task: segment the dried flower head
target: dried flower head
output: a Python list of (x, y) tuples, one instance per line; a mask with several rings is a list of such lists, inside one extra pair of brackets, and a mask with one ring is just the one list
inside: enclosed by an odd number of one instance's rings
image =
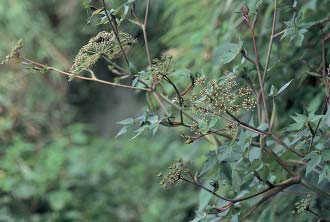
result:
[(184, 161), (181, 159), (179, 159), (168, 167), (169, 171), (166, 176), (164, 176), (160, 183), (163, 187), (163, 188), (167, 188), (171, 186), (181, 182), (184, 174), (188, 172), (189, 172), (189, 162)]
[(0, 64), (7, 64), (11, 59), (15, 58), (19, 58), (20, 56), (20, 52), (23, 47), (23, 41), (21, 38), (12, 49), (10, 53), (0, 62)]
[(168, 56), (163, 56), (159, 59), (154, 59), (151, 68), (151, 72), (155, 81), (159, 81), (165, 76), (169, 75), (175, 71), (172, 65), (172, 57)]
[[(82, 71), (90, 69), (102, 56), (104, 56), (111, 60), (120, 56), (121, 55), (121, 51), (118, 43), (113, 32), (110, 33), (105, 31), (101, 31), (103, 32), (98, 33), (95, 37), (91, 38), (87, 44), (80, 49), (77, 55), (74, 60), (74, 62), (70, 70), (71, 73), (76, 74), (80, 73)], [(135, 39), (127, 33), (119, 32), (119, 36), (122, 45), (125, 50), (134, 43), (136, 43), (136, 39)]]

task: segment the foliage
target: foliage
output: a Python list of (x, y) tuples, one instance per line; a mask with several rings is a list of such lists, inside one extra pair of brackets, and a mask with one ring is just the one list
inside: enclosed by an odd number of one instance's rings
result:
[[(84, 12), (78, 4), (72, 12), (70, 8), (70, 1), (53, 3), (41, 0), (32, 2), (20, 1), (13, 2), (5, 1), (0, 7), (1, 12), (0, 19), (3, 29), (0, 35), (1, 59), (5, 58), (7, 53), (6, 64), (0, 66), (1, 77), (0, 86), (0, 153), (1, 157), (0, 170), (0, 221), (109, 221), (109, 217), (116, 221), (168, 221), (173, 218), (179, 221), (187, 220), (192, 217), (190, 211), (196, 203), (193, 197), (195, 192), (192, 188), (188, 189), (179, 188), (174, 190), (163, 191), (158, 184), (157, 173), (171, 162), (178, 155), (182, 156), (189, 155), (193, 152), (189, 146), (184, 149), (176, 149), (180, 144), (172, 141), (167, 137), (161, 137), (150, 146), (146, 146), (150, 141), (146, 138), (129, 142), (125, 139), (112, 140), (101, 138), (93, 134), (92, 126), (75, 122), (79, 109), (68, 103), (73, 98), (72, 90), (68, 89), (65, 80), (52, 75), (46, 75), (48, 69), (39, 69), (23, 62), (23, 70), (17, 66), (21, 53), (25, 56), (31, 53), (41, 60), (57, 64), (62, 67), (67, 66), (68, 62), (62, 53), (67, 51), (67, 55), (73, 56), (73, 48), (84, 43), (92, 29), (82, 30), (78, 18), (84, 23), (86, 19), (81, 19), (79, 13)], [(8, 46), (20, 36), (24, 38), (25, 48), (19, 53), (21, 42), (11, 50)], [(51, 25), (53, 18), (60, 15), (64, 18), (55, 27)], [(68, 18), (64, 12), (58, 13), (64, 4), (71, 14)], [(74, 23), (74, 28), (67, 32), (69, 23)], [(86, 37), (78, 39), (74, 35), (78, 33)], [(53, 9), (49, 12), (45, 9), (51, 5)], [(41, 13), (37, 16), (26, 11)], [(179, 199), (169, 199), (176, 194)], [(59, 32), (63, 38), (55, 37)]]
[[(108, 8), (105, 0), (98, 8), (91, 4), (85, 4), (94, 10), (92, 17), (97, 17), (97, 24), (112, 31), (100, 33), (112, 38), (92, 38), (88, 44), (99, 44), (103, 47), (93, 47), (92, 56), (83, 46), (75, 62), (76, 66), (69, 72), (39, 63), (20, 55), (15, 56), (34, 70), (54, 71), (62, 75), (141, 92), (146, 96), (145, 112), (136, 118), (129, 118), (118, 123), (123, 126), (118, 136), (128, 133), (130, 128), (134, 128), (135, 135), (132, 139), (148, 131), (157, 132), (160, 126), (166, 126), (173, 132), (179, 132), (189, 144), (204, 139), (212, 144), (201, 169), (181, 159), (171, 164), (168, 173), (161, 174), (161, 185), (168, 187), (182, 182), (200, 189), (199, 205), (193, 222), (212, 221), (276, 221), (280, 220), (309, 221), (313, 218), (319, 221), (328, 221), (330, 216), (328, 209), (330, 195), (328, 191), (330, 179), (329, 150), (330, 119), (329, 102), (329, 69), (327, 61), (329, 54), (327, 45), (330, 19), (327, 15), (328, 2), (306, 1), (250, 1), (248, 6), (240, 2), (212, 0), (204, 1), (168, 1), (164, 17), (172, 22), (172, 28), (162, 39), (170, 47), (163, 57), (152, 60), (148, 38), (148, 18), (151, 2), (147, 0), (143, 20), (135, 11), (140, 2), (128, 1), (118, 7)], [(142, 31), (148, 66), (139, 68), (133, 63), (125, 48), (130, 41), (118, 31), (125, 21), (131, 23)], [(114, 81), (101, 79), (95, 75), (92, 66), (105, 54), (105, 61), (110, 67), (109, 71), (118, 76)], [(70, 193), (62, 194), (58, 198), (57, 194), (49, 196), (50, 206), (57, 210), (65, 206), (61, 201), (70, 200)], [(86, 68), (92, 75), (88, 78), (79, 73)], [(114, 59), (118, 53), (124, 60), (123, 64)], [(103, 210), (100, 215), (93, 215), (93, 219), (104, 215)], [(187, 219), (180, 215), (180, 220)], [(145, 159), (147, 154), (141, 153)]]
[[(194, 202), (191, 190), (178, 189), (161, 192), (161, 187), (149, 185), (153, 183), (157, 184), (157, 177), (158, 169), (165, 167), (171, 159), (175, 157), (173, 150), (177, 145), (166, 140), (160, 138), (141, 153), (140, 149), (147, 142), (143, 139), (128, 143), (119, 140), (110, 144), (104, 140), (95, 139), (91, 140), (87, 138), (82, 125), (76, 124), (66, 129), (62, 135), (56, 135), (56, 140), (49, 138), (49, 142), (36, 151), (33, 145), (25, 140), (17, 138), (14, 144), (6, 147), (1, 164), (1, 181), (0, 186), (2, 191), (1, 198), (1, 220), (28, 221), (108, 221), (109, 219), (117, 221), (167, 221), (174, 217), (178, 221), (183, 221), (189, 217), (183, 209), (193, 206)], [(172, 196), (177, 193), (176, 198), (167, 200), (166, 195)], [(157, 157), (161, 155), (167, 155), (160, 162)], [(163, 152), (165, 145), (168, 151)]]

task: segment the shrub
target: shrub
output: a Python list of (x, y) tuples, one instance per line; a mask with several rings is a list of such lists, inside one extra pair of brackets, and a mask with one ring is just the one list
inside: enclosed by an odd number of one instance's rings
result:
[[(291, 5), (276, 1), (257, 1), (252, 12), (247, 5), (243, 5), (228, 13), (230, 3), (225, 8), (228, 14), (238, 12), (240, 34), (233, 28), (236, 37), (228, 38), (229, 42), (218, 44), (216, 37), (206, 35), (219, 30), (223, 32), (227, 29), (220, 26), (232, 23), (220, 22), (217, 16), (213, 27), (207, 26), (199, 11), (206, 7), (206, 0), (193, 3), (189, 1), (178, 1), (174, 4), (183, 8), (191, 6), (194, 10), (177, 18), (181, 26), (164, 38), (164, 42), (168, 41), (177, 47), (160, 58), (152, 59), (148, 39), (148, 19), (150, 0), (146, 0), (146, 9), (143, 18), (137, 14), (136, 8), (141, 6), (132, 1), (128, 1), (115, 8), (108, 8), (104, 0), (100, 8), (88, 4), (93, 10), (92, 19), (96, 19), (100, 25), (107, 27), (109, 32), (102, 31), (90, 40), (88, 44), (81, 49), (70, 72), (64, 71), (34, 61), (25, 57), (20, 51), (20, 43), (3, 62), (13, 58), (21, 60), (28, 68), (48, 73), (54, 71), (75, 81), (79, 79), (142, 92), (146, 98), (146, 111), (136, 118), (129, 118), (118, 123), (123, 126), (117, 136), (121, 136), (133, 128), (135, 134), (132, 139), (148, 131), (156, 134), (160, 126), (165, 126), (174, 131), (181, 129), (180, 135), (189, 143), (204, 139), (212, 144), (202, 168), (197, 170), (182, 158), (171, 165), (168, 172), (161, 174), (161, 184), (166, 188), (183, 182), (201, 189), (200, 202), (194, 221), (241, 221), (251, 218), (259, 220), (267, 220), (276, 217), (293, 220), (309, 220), (314, 217), (319, 221), (328, 221), (329, 211), (325, 208), (329, 202), (330, 194), (327, 190), (330, 179), (329, 136), (329, 68), (327, 64), (327, 49), (329, 17), (311, 16), (311, 21), (304, 21), (302, 12), (313, 5), (316, 10), (316, 1), (300, 4), (296, 1)], [(144, 70), (139, 70), (127, 53), (135, 40), (120, 29), (124, 21), (131, 22), (140, 28), (143, 36), (148, 66)], [(311, 81), (324, 90), (313, 94), (315, 98), (294, 103), (293, 109), (299, 109), (297, 105), (303, 105), (303, 111), (290, 116), (294, 123), (289, 122), (286, 106), (280, 104), (284, 95), (294, 100), (299, 100), (299, 93), (304, 94), (304, 99), (311, 95), (300, 90), (298, 81), (309, 86)], [(93, 65), (100, 59), (107, 63), (110, 71), (118, 76), (112, 81), (102, 80), (93, 70)], [(174, 37), (184, 38), (188, 31), (195, 36), (180, 47), (181, 38), (176, 42)], [(273, 11), (272, 22), (257, 23), (262, 17), (269, 18), (269, 11)], [(190, 67), (176, 70), (171, 55), (177, 62)], [(206, 72), (197, 72), (188, 70), (202, 67), (207, 61)], [(319, 4), (320, 12), (330, 4), (326, 2)], [(118, 63), (115, 59), (120, 53), (125, 64)], [(278, 17), (282, 15), (289, 20), (279, 24)], [(312, 50), (304, 41), (305, 35), (312, 43)], [(197, 49), (198, 54), (188, 52), (191, 45)], [(290, 90), (300, 91), (294, 96), (285, 94)], [(205, 41), (203, 46), (195, 45), (197, 39)], [(213, 0), (209, 4), (219, 7), (219, 1)], [(220, 77), (210, 72), (221, 73)], [(171, 8), (168, 13), (178, 10)], [(280, 60), (288, 60), (289, 65)], [(125, 80), (130, 80), (130, 84), (126, 84)], [(303, 76), (298, 74), (304, 72)]]

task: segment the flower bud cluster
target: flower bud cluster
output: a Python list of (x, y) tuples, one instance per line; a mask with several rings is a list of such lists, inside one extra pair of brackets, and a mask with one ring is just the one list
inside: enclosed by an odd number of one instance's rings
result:
[(185, 173), (189, 172), (189, 162), (183, 161), (181, 158), (174, 163), (172, 164), (168, 167), (169, 170), (166, 176), (164, 176), (160, 183), (163, 187), (163, 188), (167, 188), (176, 184), (182, 182), (182, 178)]
[[(196, 78), (196, 82), (204, 84), (197, 92), (193, 93), (190, 99), (193, 108), (193, 112), (205, 121), (212, 120), (216, 116), (220, 116), (229, 112), (234, 115), (237, 115), (243, 112), (252, 110), (255, 107), (256, 103), (255, 99), (252, 96), (251, 90), (247, 87), (239, 85), (234, 76), (232, 76), (220, 81), (213, 80), (206, 82), (204, 78), (200, 81)], [(237, 125), (232, 123), (227, 123), (227, 127), (229, 132), (233, 132), (237, 127)]]
[(154, 81), (160, 81), (163, 77), (168, 75), (174, 72), (175, 71), (172, 65), (172, 57), (168, 56), (163, 56), (159, 59), (154, 59), (151, 68), (151, 72), (153, 76)]
[(12, 49), (11, 51), (0, 63), (1, 64), (3, 65), (8, 63), (11, 59), (15, 58), (19, 58), (20, 56), (20, 51), (23, 47), (23, 41), (21, 38)]
[(295, 205), (296, 209), (291, 213), (298, 214), (303, 214), (307, 212), (310, 206), (311, 202), (312, 198), (311, 200), (311, 195), (308, 195), (307, 198), (303, 199), (300, 201), (295, 203)]

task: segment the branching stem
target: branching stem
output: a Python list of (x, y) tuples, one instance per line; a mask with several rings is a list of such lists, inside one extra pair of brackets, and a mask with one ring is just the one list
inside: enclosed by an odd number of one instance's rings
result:
[[(264, 86), (262, 77), (259, 64), (259, 60), (258, 49), (255, 36), (253, 24), (251, 24), (251, 22), (248, 16), (249, 15), (244, 15), (243, 17), (250, 29), (251, 35), (253, 42), (255, 57), (255, 63), (254, 61), (257, 71), (258, 79), (260, 88), (259, 93), (261, 97), (264, 113), (268, 126), (270, 126), (269, 118), (268, 113), (266, 99), (264, 91)], [(260, 100), (258, 95), (257, 102), (258, 100), (258, 105), (260, 105)]]
[[(110, 85), (114, 87), (125, 88), (129, 89), (145, 91), (149, 92), (153, 91), (152, 89), (148, 88), (135, 87), (127, 85), (124, 85), (107, 81), (99, 79), (95, 77), (91, 78), (77, 75), (78, 76), (74, 76), (74, 78), (90, 81), (92, 81), (102, 83), (108, 85)], [(44, 69), (57, 72), (58, 73), (65, 76), (72, 77), (74, 74), (63, 71), (53, 67), (47, 66), (43, 64), (38, 63), (29, 59), (22, 57), (23, 60), (28, 63), (41, 69)]]

